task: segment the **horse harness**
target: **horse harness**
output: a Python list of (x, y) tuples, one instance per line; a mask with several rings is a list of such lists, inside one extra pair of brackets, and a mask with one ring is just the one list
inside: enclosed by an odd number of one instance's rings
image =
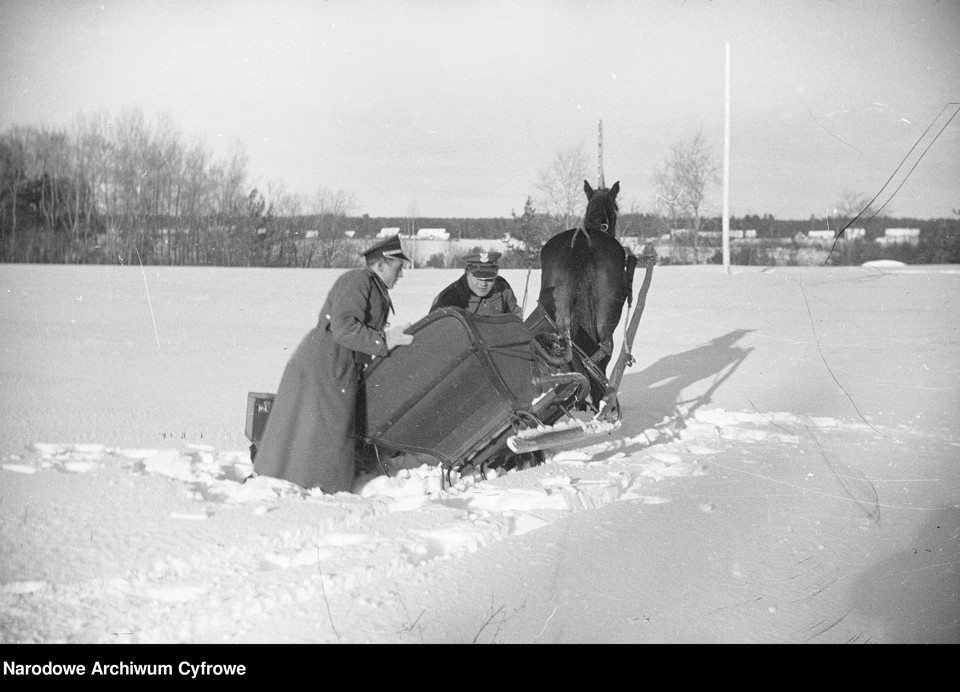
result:
[[(580, 233), (584, 234), (588, 247), (592, 247), (592, 241), (588, 230), (584, 226), (580, 226), (575, 228), (570, 244), (571, 250), (574, 246), (577, 238)], [(599, 230), (602, 232), (606, 233), (609, 225), (605, 223), (600, 225)]]

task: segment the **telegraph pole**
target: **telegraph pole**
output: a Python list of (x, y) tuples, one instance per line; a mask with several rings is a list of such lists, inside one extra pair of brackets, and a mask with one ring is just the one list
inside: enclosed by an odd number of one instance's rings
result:
[(724, 272), (730, 274), (730, 239), (729, 216), (729, 169), (730, 147), (730, 44), (728, 40), (725, 45), (725, 96), (724, 109), (725, 113), (724, 134), (723, 186), (722, 217), (722, 250)]
[(602, 118), (598, 122), (598, 187), (602, 189), (605, 185), (603, 171), (603, 143)]

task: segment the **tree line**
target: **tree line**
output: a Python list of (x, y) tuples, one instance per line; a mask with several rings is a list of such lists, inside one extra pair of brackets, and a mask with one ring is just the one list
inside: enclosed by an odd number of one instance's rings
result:
[[(313, 195), (287, 192), (281, 185), (270, 185), (265, 192), (248, 186), (247, 155), (242, 145), (236, 143), (225, 160), (217, 160), (204, 143), (189, 143), (166, 116), (151, 125), (139, 109), (130, 109), (112, 120), (103, 113), (90, 117), (79, 116), (70, 129), (14, 125), (0, 135), (0, 262), (107, 263), (256, 266), (275, 264), (286, 266), (333, 266), (347, 250), (341, 223), (356, 202), (350, 193), (319, 188)], [(332, 240), (306, 252), (294, 241), (308, 227)]]
[[(575, 226), (582, 218), (586, 201), (581, 188), (591, 166), (583, 144), (559, 152), (541, 173), (521, 212), (498, 218), (381, 218), (353, 214), (358, 204), (352, 193), (320, 187), (310, 196), (269, 183), (264, 191), (248, 186), (247, 154), (238, 142), (225, 160), (217, 160), (201, 142), (190, 143), (164, 115), (151, 125), (139, 109), (131, 109), (112, 119), (105, 114), (79, 116), (69, 129), (15, 126), (0, 134), (0, 262), (115, 263), (246, 266), (344, 267), (357, 264), (356, 242), (375, 237), (384, 227), (395, 227), (408, 234), (425, 227), (444, 227), (453, 238), (513, 239), (506, 266), (537, 266), (540, 246), (555, 233)], [(670, 237), (672, 243), (690, 245), (693, 257), (710, 257), (710, 243), (700, 231), (719, 231), (721, 220), (704, 212), (706, 189), (717, 182), (718, 159), (700, 133), (675, 145), (665, 163), (653, 173), (658, 199), (650, 212), (622, 203), (617, 234), (651, 241)], [(845, 192), (828, 224), (838, 230), (858, 214), (867, 219), (865, 241), (843, 244), (833, 261), (846, 264), (884, 257), (911, 262), (960, 262), (960, 219), (915, 220), (879, 217), (862, 208), (863, 196)], [(781, 220), (756, 214), (732, 218), (730, 228), (756, 231), (757, 242), (733, 248), (732, 261), (739, 264), (770, 264), (773, 254), (763, 249), (824, 225), (818, 220)], [(920, 245), (883, 247), (870, 241), (888, 227), (920, 227)]]

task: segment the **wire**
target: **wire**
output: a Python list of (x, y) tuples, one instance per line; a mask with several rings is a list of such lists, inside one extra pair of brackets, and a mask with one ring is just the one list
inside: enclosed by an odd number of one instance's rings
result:
[(863, 215), (880, 196), (922, 141), (947, 109), (952, 106), (958, 106), (956, 110), (922, 152), (917, 160), (906, 174), (903, 180), (890, 195), (885, 203), (881, 206), (867, 219), (867, 223), (877, 216), (887, 205), (899, 191), (935, 142), (960, 111), (960, 103), (954, 102), (949, 102), (941, 110), (913, 145), (890, 176), (877, 193), (858, 214), (841, 229), (837, 233), (830, 251), (824, 261), (824, 266), (830, 258), (839, 240), (845, 231)]

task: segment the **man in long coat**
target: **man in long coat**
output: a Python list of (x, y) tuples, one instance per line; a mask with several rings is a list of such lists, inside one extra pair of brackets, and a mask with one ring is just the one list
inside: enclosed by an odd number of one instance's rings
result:
[(514, 314), (522, 319), (522, 308), (518, 304), (512, 288), (506, 280), (498, 275), (499, 271), (498, 261), (502, 253), (490, 252), (470, 254), (465, 258), (466, 264), (465, 273), (456, 281), (445, 288), (435, 299), (431, 307), (431, 312), (442, 307), (458, 307), (475, 314), (484, 315)]
[(386, 357), (392, 348), (411, 343), (414, 337), (403, 333), (408, 324), (385, 331), (392, 306), (388, 292), (402, 275), (402, 263), (410, 261), (402, 252), (399, 237), (394, 236), (365, 251), (366, 268), (347, 271), (336, 280), (320, 312), (318, 324), (303, 339), (286, 366), (254, 461), (255, 473), (291, 481), (305, 488), (320, 488), (324, 493), (351, 492), (355, 475), (355, 447), (357, 436), (357, 406), (363, 402), (362, 370), (375, 357)]

